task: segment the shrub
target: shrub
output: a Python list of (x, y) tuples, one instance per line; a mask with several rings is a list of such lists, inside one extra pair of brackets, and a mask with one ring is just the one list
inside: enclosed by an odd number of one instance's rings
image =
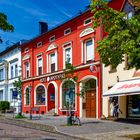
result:
[(23, 115), (19, 114), (14, 117), (17, 119), (27, 118)]
[(5, 110), (10, 108), (10, 103), (7, 101), (0, 101), (0, 110), (3, 112), (5, 112)]

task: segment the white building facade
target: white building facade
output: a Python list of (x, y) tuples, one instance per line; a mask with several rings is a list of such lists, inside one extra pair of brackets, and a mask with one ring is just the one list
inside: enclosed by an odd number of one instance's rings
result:
[(21, 101), (19, 99), (15, 99), (15, 101), (12, 96), (15, 89), (13, 82), (18, 79), (21, 75), (21, 52), (20, 47), (21, 43), (19, 42), (3, 51), (0, 54), (0, 101), (8, 101), (10, 102), (10, 106), (15, 108), (15, 112), (18, 113), (20, 108), (19, 104), (20, 104)]

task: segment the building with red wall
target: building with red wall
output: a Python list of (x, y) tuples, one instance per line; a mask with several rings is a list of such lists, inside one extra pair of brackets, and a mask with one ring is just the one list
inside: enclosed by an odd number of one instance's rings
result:
[[(98, 52), (97, 54), (96, 48), (97, 46), (96, 41), (101, 39), (101, 29), (99, 28), (92, 30), (92, 14), (89, 9), (83, 13), (66, 22), (47, 32), (33, 39), (27, 43), (23, 45), (21, 49), (22, 55), (22, 92), (22, 109), (23, 113), (29, 113), (31, 109), (36, 107), (41, 109), (38, 111), (34, 111), (34, 113), (38, 113), (45, 114), (53, 110), (56, 114), (61, 115), (66, 115), (67, 113), (69, 99), (73, 105), (72, 110), (76, 112), (80, 117), (85, 117), (100, 118), (102, 109), (101, 92), (101, 82), (101, 67)], [(67, 59), (75, 68), (74, 74), (77, 75), (77, 82), (71, 79), (70, 86), (68, 86), (68, 80), (64, 74), (64, 69), (66, 69), (66, 65)], [(86, 92), (83, 98), (77, 95), (83, 88), (81, 87), (86, 87)], [(112, 4), (114, 6), (118, 1), (114, 0), (116, 2)], [(90, 67), (92, 70), (91, 72)]]

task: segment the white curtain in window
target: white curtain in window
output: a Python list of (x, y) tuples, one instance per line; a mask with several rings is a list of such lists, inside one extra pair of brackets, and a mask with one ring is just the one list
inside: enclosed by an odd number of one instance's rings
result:
[(51, 54), (51, 64), (54, 64), (56, 61), (55, 54)]
[(42, 67), (42, 59), (40, 59), (42, 58), (38, 59), (38, 67)]
[(92, 60), (93, 58), (93, 54), (94, 56), (93, 51), (93, 44), (92, 40), (90, 40), (86, 42), (86, 60), (89, 61), (87, 60)]

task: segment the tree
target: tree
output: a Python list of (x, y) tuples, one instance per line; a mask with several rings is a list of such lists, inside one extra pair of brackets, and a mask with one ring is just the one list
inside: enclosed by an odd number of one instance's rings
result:
[[(0, 30), (8, 32), (13, 32), (14, 31), (14, 27), (7, 21), (7, 16), (3, 13), (0, 12)], [(2, 40), (0, 37), (0, 41), (2, 44)]]
[[(103, 38), (97, 42), (97, 51), (99, 52), (101, 60), (105, 65), (106, 66), (112, 65), (113, 68), (117, 67), (118, 65), (124, 61), (124, 55), (125, 53), (128, 57), (129, 68), (133, 68), (140, 69), (140, 14), (138, 14), (134, 15), (131, 19), (126, 19), (126, 14), (123, 12), (115, 10), (108, 6), (108, 2), (105, 2), (105, 0), (91, 0), (91, 4), (90, 6), (91, 10), (93, 13), (93, 28), (98, 28), (96, 27), (102, 26), (103, 28), (103, 32), (104, 38)], [(139, 7), (135, 7), (134, 12), (135, 10), (135, 13), (139, 12)], [(137, 0), (135, 0), (135, 2), (131, 0), (132, 3), (136, 4)]]

